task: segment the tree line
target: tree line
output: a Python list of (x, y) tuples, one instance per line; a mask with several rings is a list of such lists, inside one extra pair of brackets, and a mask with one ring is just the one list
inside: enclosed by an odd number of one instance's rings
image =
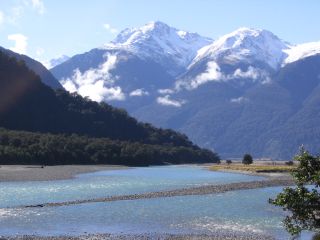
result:
[(43, 165), (76, 164), (117, 164), (134, 166), (160, 165), (165, 164), (200, 163), (215, 162), (219, 161), (218, 155), (208, 150), (202, 149), (195, 149), (183, 146), (158, 145), (135, 142), (113, 140), (105, 138), (91, 138), (86, 136), (59, 134), (52, 134), (36, 133), (21, 131), (15, 131), (4, 129), (0, 129), (0, 164), (38, 164)]

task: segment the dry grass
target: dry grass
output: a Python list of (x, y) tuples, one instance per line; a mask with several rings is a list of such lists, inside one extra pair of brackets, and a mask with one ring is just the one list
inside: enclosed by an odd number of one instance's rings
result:
[(277, 173), (289, 172), (296, 168), (294, 167), (296, 166), (280, 165), (260, 165), (250, 164), (252, 165), (235, 164), (225, 165), (227, 164), (223, 164), (219, 165), (215, 165), (210, 167), (210, 170), (215, 171), (223, 170), (246, 171), (256, 173), (274, 173), (279, 172)]

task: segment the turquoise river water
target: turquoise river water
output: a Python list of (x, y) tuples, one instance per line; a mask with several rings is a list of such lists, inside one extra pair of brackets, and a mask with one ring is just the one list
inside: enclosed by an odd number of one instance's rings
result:
[[(112, 233), (116, 234), (137, 233), (188, 233), (207, 234), (227, 231), (241, 234), (247, 233), (271, 235), (277, 239), (291, 239), (280, 223), (284, 216), (282, 210), (268, 204), (268, 199), (276, 196), (283, 188), (277, 187), (226, 192), (221, 194), (134, 200), (84, 204), (59, 207), (29, 208), (14, 208), (21, 205), (35, 204), (100, 197), (174, 189), (203, 185), (262, 180), (262, 177), (251, 176), (239, 174), (212, 172), (198, 166), (167, 166), (160, 167), (136, 168), (121, 170), (104, 171), (78, 175), (75, 179), (54, 181), (18, 182), (6, 182), (0, 183), (0, 236), (9, 236), (29, 234), (42, 235), (78, 235), (88, 233)], [(305, 233), (299, 239), (311, 239), (311, 234)]]

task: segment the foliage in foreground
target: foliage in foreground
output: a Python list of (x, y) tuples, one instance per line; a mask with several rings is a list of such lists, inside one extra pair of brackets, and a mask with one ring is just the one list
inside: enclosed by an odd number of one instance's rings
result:
[(283, 222), (287, 230), (293, 235), (298, 234), (303, 230), (308, 230), (320, 232), (320, 194), (319, 190), (320, 182), (320, 157), (311, 156), (304, 148), (301, 148), (300, 153), (295, 158), (299, 163), (298, 167), (291, 172), (296, 185), (294, 188), (290, 187), (285, 188), (274, 200), (270, 198), (269, 202), (275, 205), (283, 207), (284, 211), (289, 211), (290, 215), (285, 218)]
[(195, 147), (191, 147), (168, 145), (161, 145), (147, 144), (136, 142), (113, 140), (105, 138), (92, 138), (85, 136), (81, 136), (74, 134), (70, 135), (35, 133), (0, 129), (0, 164), (29, 164), (52, 165), (77, 164), (115, 164), (141, 166), (152, 165), (157, 165), (169, 163), (174, 164), (215, 162), (219, 161), (219, 157), (211, 151)]

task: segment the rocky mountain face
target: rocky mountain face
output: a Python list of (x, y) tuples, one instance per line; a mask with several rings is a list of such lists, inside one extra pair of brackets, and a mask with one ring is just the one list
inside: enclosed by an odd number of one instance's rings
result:
[(139, 28), (127, 29), (120, 33), (114, 41), (86, 53), (75, 56), (51, 70), (67, 90), (73, 91), (97, 101), (106, 101), (116, 106), (124, 108), (140, 120), (153, 123), (158, 126), (173, 128), (187, 134), (196, 143), (219, 152), (224, 157), (240, 157), (246, 152), (250, 152), (256, 157), (266, 157), (286, 159), (291, 158), (302, 143), (313, 152), (318, 152), (319, 128), (317, 124), (320, 120), (319, 112), (316, 107), (320, 97), (320, 43), (315, 42), (298, 45), (293, 45), (280, 39), (268, 30), (241, 28), (216, 40), (173, 28), (161, 22), (153, 22)]

